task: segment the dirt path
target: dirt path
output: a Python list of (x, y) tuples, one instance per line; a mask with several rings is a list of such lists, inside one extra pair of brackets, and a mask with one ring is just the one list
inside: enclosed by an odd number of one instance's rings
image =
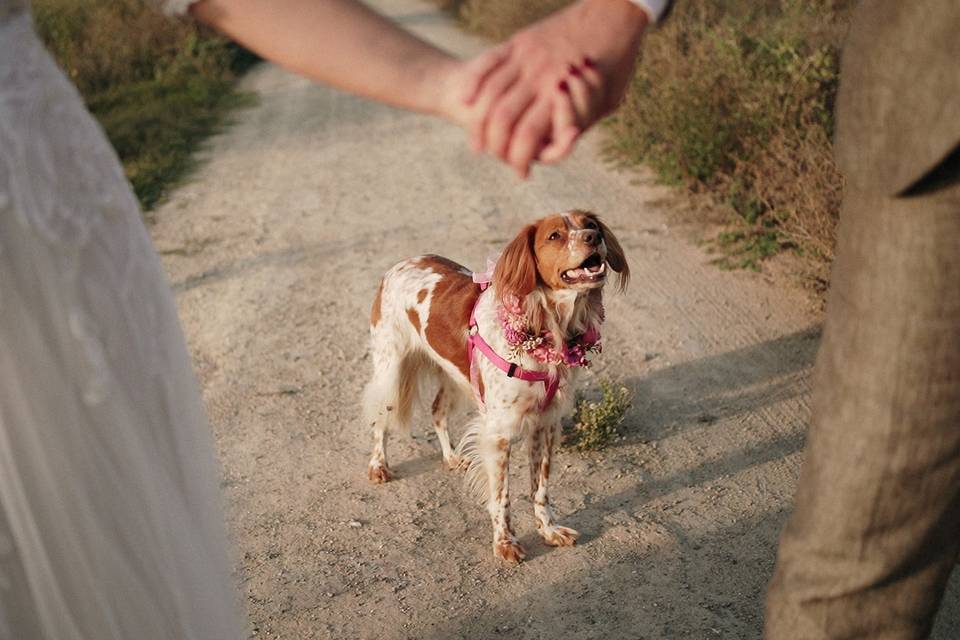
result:
[[(519, 185), (505, 168), (468, 153), (461, 132), (440, 122), (392, 110), (333, 92), (264, 64), (244, 81), (261, 99), (210, 145), (204, 167), (157, 214), (153, 234), (175, 288), (223, 463), (223, 483), (253, 635), (272, 638), (758, 638), (762, 595), (798, 473), (808, 408), (808, 378), (818, 341), (817, 321), (803, 295), (752, 274), (721, 272), (669, 223), (670, 191), (603, 166), (593, 137), (565, 164)], [(604, 214), (623, 242), (635, 275), (628, 295), (609, 297), (604, 351), (592, 375), (621, 378), (636, 394), (625, 440), (600, 455), (561, 452), (554, 495), (561, 522), (582, 531), (576, 548), (552, 550), (538, 543), (524, 481), (514, 482), (516, 525), (531, 558), (516, 569), (498, 564), (491, 555), (489, 522), (484, 510), (467, 499), (457, 476), (440, 468), (439, 447), (426, 428), (391, 448), (398, 481), (376, 488), (365, 480), (368, 437), (358, 417), (358, 396), (368, 374), (367, 314), (381, 273), (400, 258), (433, 251), (478, 268), (533, 216), (576, 206)], [(430, 7), (414, 0), (375, 3), (405, 25), (457, 51), (468, 52), (479, 46)], [(960, 622), (956, 597), (949, 597), (938, 637), (956, 637)], [(524, 463), (514, 464), (514, 476), (525, 479)]]

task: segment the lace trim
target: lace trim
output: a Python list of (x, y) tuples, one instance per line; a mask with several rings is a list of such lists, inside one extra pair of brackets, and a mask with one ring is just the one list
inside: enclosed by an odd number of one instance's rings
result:
[(84, 108), (76, 89), (67, 82), (35, 36), (29, 14), (23, 15), (0, 25), (0, 189), (24, 224), (34, 228), (49, 242), (70, 246), (82, 246), (88, 241), (94, 227), (108, 217), (139, 211), (113, 150), (106, 141), (101, 131)]

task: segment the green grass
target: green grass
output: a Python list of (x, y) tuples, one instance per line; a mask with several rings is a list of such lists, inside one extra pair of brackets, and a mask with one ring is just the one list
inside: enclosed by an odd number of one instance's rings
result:
[(35, 0), (33, 7), (38, 30), (49, 50), (80, 91), (89, 109), (100, 123), (117, 152), (142, 207), (147, 211), (161, 201), (171, 186), (184, 177), (194, 165), (193, 154), (201, 142), (217, 130), (230, 110), (251, 101), (251, 97), (234, 92), (235, 79), (256, 60), (251, 54), (189, 21), (169, 19), (138, 0)]

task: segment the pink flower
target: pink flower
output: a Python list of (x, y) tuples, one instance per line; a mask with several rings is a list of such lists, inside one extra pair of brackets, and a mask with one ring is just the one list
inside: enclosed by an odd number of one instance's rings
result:
[(527, 325), (520, 300), (515, 296), (509, 296), (497, 309), (497, 315), (508, 343), (511, 347), (510, 356), (517, 359), (525, 352), (539, 362), (546, 364), (588, 367), (590, 363), (587, 357), (588, 352), (597, 352), (601, 350), (599, 332), (594, 326), (567, 344), (557, 348), (550, 333), (545, 331), (535, 336)]

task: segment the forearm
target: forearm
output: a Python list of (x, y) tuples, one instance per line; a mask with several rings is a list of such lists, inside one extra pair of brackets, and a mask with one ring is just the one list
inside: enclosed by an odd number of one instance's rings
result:
[(455, 60), (446, 53), (408, 33), (361, 4), (350, 0), (202, 0), (191, 7), (191, 15), (215, 28), (266, 58), (300, 74), (350, 92), (411, 110), (437, 114), (442, 112), (443, 85)]

